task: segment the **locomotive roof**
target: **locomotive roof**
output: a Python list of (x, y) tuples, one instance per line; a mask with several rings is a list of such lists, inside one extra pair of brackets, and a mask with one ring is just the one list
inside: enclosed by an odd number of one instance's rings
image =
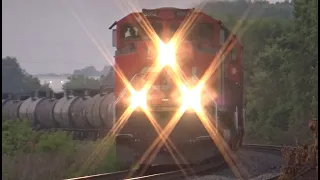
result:
[(183, 9), (174, 7), (163, 7), (159, 8), (149, 9), (144, 9), (143, 7), (142, 11), (147, 10), (194, 10), (194, 8)]
[[(122, 18), (118, 21), (115, 21), (111, 27), (108, 29), (110, 29), (119, 22), (124, 21), (126, 18), (131, 17), (135, 15), (142, 14), (144, 10), (145, 11), (164, 10), (172, 10), (193, 11), (195, 10), (195, 8), (181, 9), (182, 8), (170, 7), (160, 7), (162, 8), (146, 9), (142, 9), (142, 11), (138, 12), (134, 12), (127, 15)], [(232, 35), (236, 36), (237, 41), (241, 46), (243, 48), (242, 44), (240, 40), (237, 35), (232, 32), (223, 22), (214, 18), (210, 16), (204, 12), (200, 11), (199, 11), (195, 13), (198, 13), (204, 15), (208, 17), (217, 21), (227, 32), (232, 34)]]

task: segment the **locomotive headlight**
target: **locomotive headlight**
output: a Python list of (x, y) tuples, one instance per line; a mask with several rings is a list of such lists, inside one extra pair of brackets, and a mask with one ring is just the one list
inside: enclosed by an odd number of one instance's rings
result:
[(147, 93), (145, 91), (141, 90), (142, 91), (133, 91), (131, 94), (130, 105), (132, 108), (136, 108), (139, 107), (144, 108), (146, 107), (147, 97)]
[(160, 65), (163, 66), (170, 65), (168, 66), (173, 67), (175, 65), (176, 57), (176, 53), (175, 46), (173, 42), (170, 42), (166, 44), (162, 42), (161, 41), (158, 47), (158, 60)]
[(181, 106), (185, 108), (183, 109), (192, 109), (195, 111), (200, 111), (202, 106), (201, 103), (201, 89), (197, 87), (190, 89), (185, 86), (183, 84), (180, 88), (181, 92)]

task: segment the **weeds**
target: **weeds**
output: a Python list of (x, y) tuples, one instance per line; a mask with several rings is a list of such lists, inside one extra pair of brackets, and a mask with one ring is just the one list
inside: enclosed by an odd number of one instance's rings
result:
[(83, 172), (79, 172), (79, 171), (87, 159), (100, 143), (100, 141), (93, 142), (91, 141), (84, 142), (72, 140), (71, 136), (66, 133), (61, 131), (53, 132), (45, 132), (33, 131), (27, 122), (13, 121), (2, 121), (2, 179), (11, 180), (38, 180), (42, 179), (51, 180), (81, 176), (109, 172), (113, 171), (117, 169), (115, 162), (115, 154), (113, 146), (110, 151), (96, 162)]
[(309, 127), (312, 132), (314, 140), (314, 143), (310, 145), (306, 145), (297, 143), (296, 147), (287, 147), (282, 150), (283, 155), (285, 159), (286, 164), (285, 165), (281, 170), (281, 175), (278, 180), (289, 180), (299, 175), (299, 173), (306, 169), (306, 168), (315, 167), (317, 168), (318, 164), (318, 122), (317, 120), (313, 120), (309, 122)]

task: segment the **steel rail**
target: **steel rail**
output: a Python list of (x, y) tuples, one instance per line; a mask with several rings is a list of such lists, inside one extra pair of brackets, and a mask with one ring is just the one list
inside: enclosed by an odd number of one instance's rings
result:
[(291, 147), (289, 146), (285, 146), (269, 145), (253, 144), (245, 144), (241, 146), (243, 147), (241, 148), (254, 151), (269, 153), (270, 153), (281, 156), (282, 154), (281, 150), (286, 147)]
[(133, 170), (123, 170), (125, 171), (120, 171), (109, 173), (98, 174), (94, 175), (79, 177), (67, 179), (63, 179), (66, 180), (107, 180), (105, 179), (110, 180), (117, 180), (126, 178), (126, 176)]
[(227, 164), (223, 161), (219, 162), (214, 162), (199, 166), (192, 169), (192, 171), (186, 168), (184, 169), (173, 171), (162, 173), (155, 174), (144, 176), (126, 179), (127, 180), (146, 180), (144, 179), (153, 180), (166, 180), (173, 179), (186, 178), (186, 176), (191, 177), (189, 176), (194, 176), (198, 174), (203, 173), (210, 170), (211, 171), (215, 171), (225, 166)]
[[(220, 157), (215, 159), (215, 161), (209, 162), (201, 165), (195, 166), (191, 169), (193, 170), (191, 172), (190, 169), (184, 168), (179, 170), (175, 170), (161, 173), (156, 173), (149, 175), (143, 175), (139, 177), (136, 177), (139, 171), (138, 169), (121, 171), (110, 173), (100, 174), (88, 176), (66, 179), (64, 180), (106, 180), (104, 179), (113, 180), (125, 179), (128, 180), (142, 180), (146, 179), (157, 180), (176, 179), (181, 178), (185, 178), (185, 176), (192, 176), (203, 173), (210, 170), (211, 172), (219, 169), (228, 165), (226, 163), (223, 159), (223, 157)], [(282, 146), (266, 145), (254, 144), (245, 144), (241, 147), (249, 150), (260, 151), (258, 152), (266, 151), (269, 153), (276, 153), (277, 155), (281, 155), (281, 149), (286, 146)], [(135, 172), (132, 178), (127, 178), (128, 174), (133, 171), (135, 171)], [(272, 178), (276, 179), (281, 175), (277, 175)]]

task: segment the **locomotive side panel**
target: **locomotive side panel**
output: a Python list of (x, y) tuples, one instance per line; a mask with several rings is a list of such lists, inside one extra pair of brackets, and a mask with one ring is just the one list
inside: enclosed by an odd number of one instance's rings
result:
[(141, 62), (139, 56), (135, 53), (131, 53), (133, 54), (128, 54), (118, 55), (115, 64), (116, 70), (119, 70), (122, 74), (115, 73), (115, 95), (118, 97), (121, 93), (126, 88), (125, 84), (124, 84), (121, 76), (122, 76), (129, 82), (131, 81), (135, 74), (136, 74), (142, 70), (144, 66), (144, 63)]

